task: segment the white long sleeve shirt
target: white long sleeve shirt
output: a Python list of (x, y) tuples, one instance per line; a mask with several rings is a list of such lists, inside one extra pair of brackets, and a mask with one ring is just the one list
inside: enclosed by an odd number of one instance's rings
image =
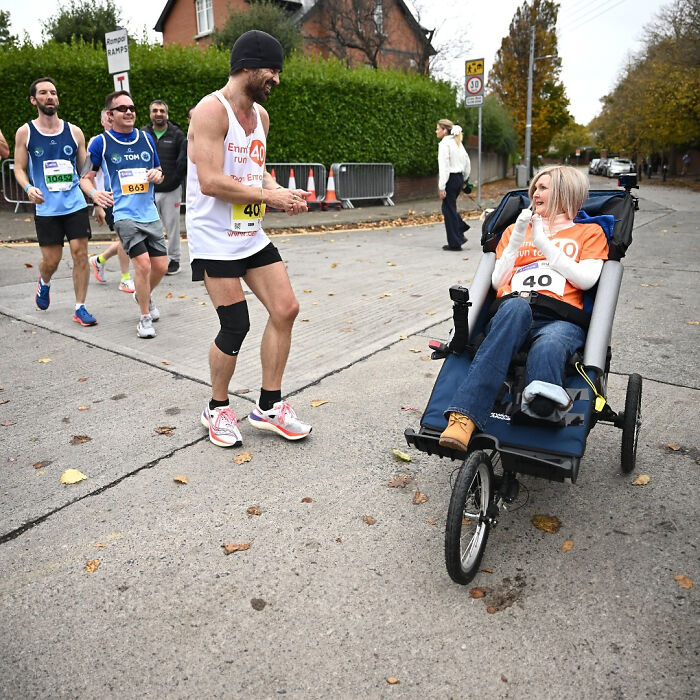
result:
[(471, 170), (469, 157), (463, 145), (457, 145), (455, 137), (451, 135), (447, 135), (440, 140), (438, 152), (439, 177), (438, 184), (438, 190), (444, 190), (448, 179), (451, 173), (455, 172), (462, 173), (465, 182), (468, 178)]

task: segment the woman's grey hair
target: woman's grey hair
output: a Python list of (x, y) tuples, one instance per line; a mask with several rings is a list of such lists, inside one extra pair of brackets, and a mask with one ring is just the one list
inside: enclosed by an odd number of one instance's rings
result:
[(573, 219), (581, 208), (588, 195), (589, 185), (588, 180), (585, 174), (571, 166), (553, 165), (544, 168), (536, 173), (529, 187), (529, 196), (532, 200), (538, 180), (544, 175), (550, 175), (550, 195), (546, 214), (548, 218), (560, 213), (565, 213), (569, 219)]

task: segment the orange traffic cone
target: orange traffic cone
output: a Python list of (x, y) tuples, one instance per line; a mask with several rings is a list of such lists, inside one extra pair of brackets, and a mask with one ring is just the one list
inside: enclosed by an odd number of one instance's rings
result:
[(292, 190), (297, 188), (293, 166), (290, 170), (289, 179), (287, 187), (288, 189)]
[(311, 211), (320, 209), (320, 203), (317, 198), (315, 187), (315, 181), (312, 168), (309, 168), (307, 184), (306, 190), (310, 193), (304, 197), (307, 202), (308, 208)]
[(328, 183), (325, 197), (322, 203), (322, 208), (324, 211), (330, 209), (342, 209), (342, 203), (336, 198), (334, 179), (332, 168), (329, 173)]

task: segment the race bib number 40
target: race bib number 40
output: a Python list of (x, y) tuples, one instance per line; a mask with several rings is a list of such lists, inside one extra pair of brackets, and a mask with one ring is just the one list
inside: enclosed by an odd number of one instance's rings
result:
[(264, 216), (266, 207), (264, 203), (248, 203), (244, 204), (233, 204), (232, 209), (232, 230), (250, 233), (256, 232), (261, 226), (261, 221)]
[(564, 276), (549, 267), (546, 262), (539, 261), (518, 269), (513, 275), (511, 281), (511, 289), (515, 292), (528, 292), (545, 290), (553, 293), (563, 298), (565, 288), (566, 280)]
[(147, 192), (149, 188), (149, 184), (147, 178), (147, 170), (144, 168), (136, 168), (134, 169), (124, 169), (118, 171), (122, 195), (130, 195)]
[(65, 160), (60, 159), (56, 160), (48, 160), (43, 162), (44, 178), (47, 188), (51, 192), (62, 191), (66, 191), (71, 189), (73, 185), (73, 176), (74, 174), (72, 162)]

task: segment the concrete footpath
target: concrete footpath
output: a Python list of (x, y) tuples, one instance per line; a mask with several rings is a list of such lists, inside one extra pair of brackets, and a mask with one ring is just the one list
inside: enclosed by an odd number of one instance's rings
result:
[[(255, 432), (245, 419), (260, 389), (259, 346), (266, 313), (249, 294), (251, 325), (230, 390), (245, 441), (241, 449), (225, 450), (211, 445), (198, 417), (210, 394), (207, 349), (219, 325), (203, 286), (190, 281), (186, 256), (181, 274), (165, 278), (153, 296), (162, 313), (153, 341), (136, 338), (137, 308), (130, 296), (118, 291), (116, 260), (109, 261), (107, 285), (90, 284), (87, 305), (100, 324), (90, 329), (74, 324), (70, 257), (67, 253), (53, 282), (50, 309), (39, 313), (33, 301), (40, 252), (34, 243), (0, 243), (0, 609), (0, 698), (348, 698), (695, 698), (698, 693), (698, 488), (700, 376), (698, 306), (700, 197), (689, 189), (643, 187), (614, 328), (608, 401), (622, 411), (628, 373), (637, 372), (645, 379), (636, 471), (624, 476), (619, 470), (620, 430), (602, 425), (593, 429), (575, 486), (525, 477), (519, 498), (490, 536), (481, 572), (469, 588), (452, 584), (445, 571), (443, 545), (451, 478), (458, 465), (408, 449), (402, 437), (405, 427), (417, 427), (440, 366), (429, 359), (428, 338), (445, 338), (451, 326), (448, 287), (470, 281), (481, 253), (476, 221), (462, 253), (441, 251), (445, 236), (442, 222), (346, 231), (309, 231), (310, 224), (274, 235), (301, 305), (283, 389), (301, 417), (315, 426), (309, 439), (295, 443)], [(556, 515), (563, 525), (555, 535), (531, 525), (537, 514)], [(366, 221), (368, 207), (335, 212), (351, 225)], [(59, 483), (66, 469), (78, 469), (88, 478), (72, 486)], [(410, 475), (407, 488), (389, 488), (388, 482), (401, 472)], [(0, 217), (0, 235), (21, 242), (22, 235), (7, 232)], [(223, 544), (251, 545), (227, 556)], [(412, 462), (397, 461), (395, 447), (409, 453)], [(632, 485), (640, 473), (649, 476), (648, 485)], [(471, 586), (484, 588), (484, 598), (471, 597)], [(95, 240), (89, 251), (103, 250), (107, 242)], [(592, 187), (611, 186), (601, 178), (592, 178)], [(414, 503), (417, 490), (428, 500)]]

